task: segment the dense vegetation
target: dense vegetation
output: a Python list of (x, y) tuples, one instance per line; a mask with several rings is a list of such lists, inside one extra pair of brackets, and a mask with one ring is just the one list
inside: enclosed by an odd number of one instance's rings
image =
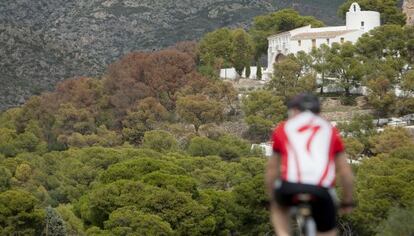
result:
[[(340, 218), (339, 229), (346, 235), (408, 235), (413, 233), (414, 185), (414, 143), (412, 135), (404, 128), (386, 128), (379, 134), (373, 122), (373, 116), (413, 113), (413, 91), (413, 28), (396, 25), (385, 25), (363, 36), (356, 45), (346, 43), (321, 48), (309, 54), (290, 55), (276, 67), (274, 77), (264, 89), (253, 91), (241, 98), (231, 84), (217, 79), (216, 70), (223, 65), (235, 66), (239, 70), (262, 54), (259, 44), (265, 35), (309, 23), (320, 24), (316, 19), (300, 16), (292, 10), (285, 10), (255, 19), (252, 31), (221, 29), (206, 35), (199, 44), (185, 42), (168, 49), (150, 53), (139, 52), (131, 53), (109, 66), (102, 78), (77, 78), (60, 83), (55, 91), (34, 97), (21, 107), (8, 110), (0, 114), (0, 231), (3, 235), (264, 235), (271, 232), (263, 183), (264, 166), (266, 159), (259, 150), (250, 150), (251, 142), (267, 141), (270, 129), (287, 116), (285, 102), (294, 94), (323, 87), (332, 82), (344, 89), (339, 94), (345, 103), (353, 103), (349, 91), (351, 87), (367, 85), (371, 92), (366, 99), (374, 115), (358, 115), (348, 122), (339, 124), (351, 159), (361, 161), (353, 166), (356, 174), (355, 194), (358, 206), (352, 214)], [(220, 124), (224, 122), (246, 123), (249, 129), (239, 138)], [(326, 80), (316, 84), (316, 73), (326, 75)], [(402, 96), (396, 96), (392, 89), (401, 88)], [(335, 83), (328, 79), (332, 76), (339, 78)]]
[(224, 132), (216, 124), (226, 120), (234, 119), (239, 111), (236, 92), (230, 84), (205, 77), (197, 72), (194, 44), (186, 43), (170, 49), (152, 53), (132, 53), (110, 66), (102, 80), (90, 78), (78, 78), (60, 83), (54, 92), (31, 98), (24, 106), (6, 111), (0, 115), (0, 169), (1, 173), (0, 216), (0, 230), (3, 234), (44, 235), (128, 235), (204, 235), (255, 234), (271, 231), (267, 220), (266, 203), (262, 184), (263, 166), (265, 161), (260, 152), (251, 152), (249, 142)]
[(244, 234), (270, 230), (267, 221), (267, 214), (263, 206), (265, 201), (261, 182), (262, 178), (262, 168), (265, 160), (261, 158), (242, 159), (237, 162), (226, 162), (217, 157), (194, 157), (181, 153), (161, 153), (148, 149), (94, 147), (42, 154), (21, 154), (12, 159), (1, 158), (3, 192), (0, 196), (1, 223), (3, 235), (13, 232), (27, 234), (40, 234), (45, 228), (46, 224), (44, 206), (56, 206), (57, 216), (66, 222), (66, 233), (73, 235), (82, 235), (85, 231), (90, 235), (126, 235), (131, 232), (140, 235), (219, 235), (237, 232)]

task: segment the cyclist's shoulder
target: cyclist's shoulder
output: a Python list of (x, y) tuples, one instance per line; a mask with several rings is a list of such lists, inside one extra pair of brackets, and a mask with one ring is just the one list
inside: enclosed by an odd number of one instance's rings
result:
[(317, 114), (315, 114), (311, 112), (303, 112), (285, 121), (287, 126), (304, 125), (319, 124), (324, 125), (331, 126), (331, 123), (324, 118)]
[(310, 126), (311, 127), (317, 126), (321, 128), (332, 130), (334, 132), (336, 132), (336, 128), (329, 121), (323, 117), (317, 114), (315, 114), (311, 112), (302, 112), (302, 113), (281, 122), (276, 126), (273, 133), (288, 133), (296, 131), (298, 128), (306, 126), (306, 127)]

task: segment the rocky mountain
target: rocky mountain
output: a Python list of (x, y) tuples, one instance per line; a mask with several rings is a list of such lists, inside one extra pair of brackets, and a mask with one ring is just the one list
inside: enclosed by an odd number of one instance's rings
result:
[(205, 33), (220, 27), (248, 27), (253, 17), (287, 7), (293, 7), (306, 15), (313, 15), (329, 24), (338, 24), (342, 21), (336, 17), (336, 9), (344, 1), (338, 0), (181, 0), (37, 0), (2, 0), (0, 4), (0, 110), (23, 103), (27, 97), (52, 88), (58, 81), (76, 76), (96, 76), (101, 75), (107, 65), (130, 51), (139, 50), (153, 50), (171, 45), (178, 41), (199, 39)]

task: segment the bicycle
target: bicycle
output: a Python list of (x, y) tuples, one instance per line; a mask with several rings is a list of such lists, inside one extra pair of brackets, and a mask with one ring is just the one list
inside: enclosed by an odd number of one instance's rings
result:
[[(300, 236), (316, 236), (317, 233), (316, 224), (312, 216), (312, 211), (311, 202), (317, 198), (311, 194), (307, 193), (302, 193), (294, 196), (294, 197), (298, 204), (291, 208), (291, 214), (296, 220), (298, 228), (296, 233)], [(357, 206), (355, 202), (349, 203), (342, 203), (335, 205), (338, 209), (342, 208), (351, 207), (353, 208)]]
[(298, 203), (296, 206), (291, 208), (291, 214), (296, 220), (298, 227), (297, 232), (299, 235), (297, 236), (316, 236), (317, 231), (316, 226), (316, 224), (312, 216), (312, 209), (310, 204), (313, 198), (314, 197), (310, 194), (306, 193), (301, 193), (303, 194), (298, 194), (294, 197), (297, 199)]

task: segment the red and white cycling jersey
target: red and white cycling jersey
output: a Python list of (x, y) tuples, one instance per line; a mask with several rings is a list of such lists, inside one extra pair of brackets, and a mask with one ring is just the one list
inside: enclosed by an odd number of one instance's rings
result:
[(336, 129), (327, 121), (311, 112), (303, 112), (286, 121), (280, 123), (273, 133), (272, 137), (273, 141), (273, 151), (279, 153), (281, 157), (281, 179), (293, 183), (299, 183), (315, 185), (323, 187), (332, 187), (335, 182), (335, 156), (339, 153), (344, 151), (344, 145)]

